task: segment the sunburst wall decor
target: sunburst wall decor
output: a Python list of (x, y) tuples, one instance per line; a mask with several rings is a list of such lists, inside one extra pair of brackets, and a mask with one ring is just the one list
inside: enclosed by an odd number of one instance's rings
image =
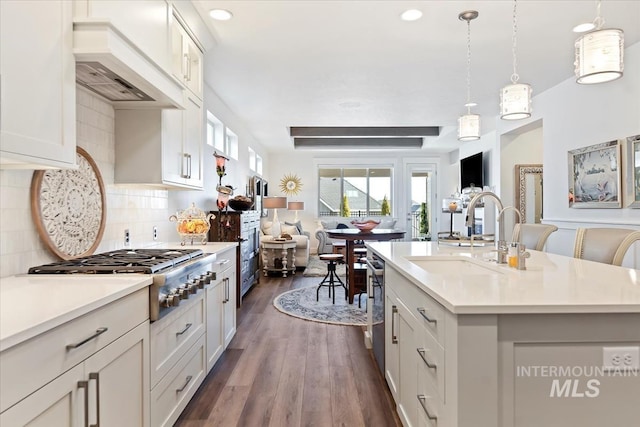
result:
[(301, 179), (297, 175), (293, 174), (288, 174), (283, 177), (280, 182), (280, 188), (282, 192), (288, 195), (295, 195), (299, 193), (301, 189), (302, 185)]

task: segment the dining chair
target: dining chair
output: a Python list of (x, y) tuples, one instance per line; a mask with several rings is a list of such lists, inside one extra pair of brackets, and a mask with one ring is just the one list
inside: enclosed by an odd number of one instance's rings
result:
[(574, 249), (574, 257), (576, 258), (605, 263), (613, 265), (620, 266), (629, 247), (635, 242), (640, 240), (640, 231), (627, 229), (613, 228), (577, 228)]
[(539, 224), (517, 223), (514, 227), (512, 240), (515, 242), (519, 242), (524, 244), (526, 248), (533, 250), (542, 251), (549, 236), (554, 232), (558, 230), (558, 226), (547, 224)]

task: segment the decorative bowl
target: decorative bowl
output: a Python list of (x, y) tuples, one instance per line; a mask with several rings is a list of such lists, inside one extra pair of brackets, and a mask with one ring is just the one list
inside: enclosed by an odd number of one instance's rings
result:
[(181, 245), (185, 245), (189, 241), (193, 244), (194, 242), (199, 240), (201, 244), (206, 244), (208, 239), (208, 233), (210, 226), (210, 219), (215, 218), (214, 214), (206, 214), (194, 204), (189, 208), (179, 211), (176, 215), (172, 215), (169, 220), (177, 223), (177, 229), (178, 233), (181, 237)]
[(230, 199), (228, 202), (228, 206), (232, 208), (233, 210), (238, 211), (243, 211), (250, 210), (253, 206), (253, 201), (250, 200), (246, 201), (247, 200)]
[(371, 220), (363, 221), (359, 221), (353, 220), (355, 221), (351, 221), (351, 224), (362, 232), (369, 232), (379, 225), (380, 221)]

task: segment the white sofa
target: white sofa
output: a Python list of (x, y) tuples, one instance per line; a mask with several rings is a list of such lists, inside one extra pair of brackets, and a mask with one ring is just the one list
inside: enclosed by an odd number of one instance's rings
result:
[[(310, 247), (310, 234), (302, 229), (300, 222), (293, 224), (282, 222), (280, 222), (280, 234), (285, 233), (289, 234), (296, 243), (296, 247), (294, 251), (295, 263), (296, 268), (301, 267), (306, 267), (309, 261)], [(260, 236), (260, 243), (274, 239), (272, 229), (273, 225), (272, 221), (261, 219)]]
[(335, 239), (328, 237), (326, 230), (342, 228), (355, 228), (355, 226), (350, 222), (357, 219), (364, 221), (371, 219), (381, 222), (376, 228), (379, 229), (392, 229), (396, 228), (397, 219), (388, 217), (377, 218), (373, 217), (369, 218), (361, 218), (329, 217), (321, 220), (320, 223), (321, 227), (317, 229), (315, 235), (318, 241), (318, 254), (331, 253), (333, 252), (333, 243), (340, 243), (344, 242), (343, 240)]

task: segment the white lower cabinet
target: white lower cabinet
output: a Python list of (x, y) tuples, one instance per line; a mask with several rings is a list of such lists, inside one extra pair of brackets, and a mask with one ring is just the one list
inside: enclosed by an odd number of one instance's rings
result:
[(443, 338), (445, 318), (443, 308), (389, 266), (385, 271), (385, 331), (386, 335), (385, 356), (385, 375), (395, 401), (399, 416), (404, 426), (444, 426), (442, 403), (444, 399), (444, 348), (433, 335)]
[(208, 286), (206, 295), (207, 331), (206, 341), (207, 351), (207, 371), (211, 370), (236, 333), (236, 251), (235, 247), (216, 255), (217, 259), (215, 266), (216, 279)]
[[(98, 344), (115, 321), (114, 315), (123, 317), (117, 308), (121, 305), (127, 313), (127, 302), (140, 302), (130, 319), (134, 319), (140, 315), (148, 317), (148, 296), (144, 289), (137, 293), (112, 303), (94, 313), (83, 316), (0, 354), (0, 362), (7, 377), (18, 375), (27, 380), (32, 376), (40, 377), (51, 371), (45, 366), (31, 364), (33, 348), (43, 348), (55, 343), (67, 353), (66, 359), (73, 359), (75, 352), (96, 351), (70, 368), (65, 369), (50, 382), (43, 382), (44, 386), (38, 388), (0, 414), (0, 426), (44, 426), (48, 427), (100, 425), (105, 426), (149, 426), (149, 371), (148, 367), (149, 349), (149, 321), (145, 320), (111, 342), (102, 345)], [(85, 336), (79, 341), (74, 337), (70, 339), (75, 329), (92, 329), (95, 323), (101, 324), (103, 329), (98, 328), (93, 335)], [(48, 362), (54, 368), (62, 366), (54, 358)], [(129, 322), (135, 323), (138, 319)]]

